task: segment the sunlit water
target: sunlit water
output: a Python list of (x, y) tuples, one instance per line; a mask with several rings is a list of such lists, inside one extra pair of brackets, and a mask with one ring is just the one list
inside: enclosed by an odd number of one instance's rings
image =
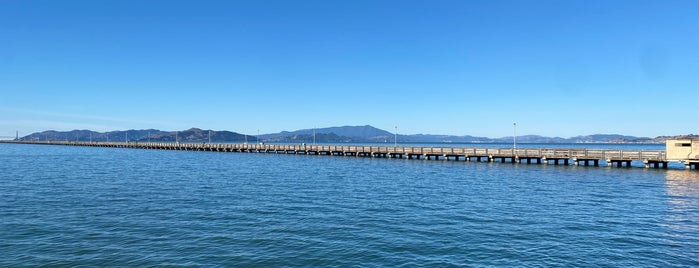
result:
[(564, 266), (699, 267), (699, 172), (691, 171), (485, 163), (246, 153), (222, 153), (0, 144), (0, 266), (127, 266), (134, 267), (158, 265), (195, 266), (323, 266), (347, 267), (386, 266)]

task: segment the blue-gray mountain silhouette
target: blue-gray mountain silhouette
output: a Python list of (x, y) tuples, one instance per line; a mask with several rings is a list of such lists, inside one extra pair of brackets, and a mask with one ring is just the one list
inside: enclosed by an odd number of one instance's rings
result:
[[(209, 132), (212, 142), (228, 142), (232, 143), (243, 142), (258, 142), (258, 135), (247, 135), (231, 131), (205, 130), (197, 128), (191, 128), (183, 131), (164, 131), (155, 129), (97, 132), (88, 130), (58, 131), (52, 130), (34, 133), (20, 138), (20, 140), (55, 140), (78, 141), (118, 141), (143, 142), (147, 141), (158, 142), (174, 142), (176, 138), (181, 142), (209, 142)], [(321, 143), (346, 143), (350, 142), (393, 143), (395, 137), (394, 133), (368, 125), (362, 126), (345, 126), (298, 130), (259, 135), (260, 142), (307, 143), (314, 141)], [(578, 136), (568, 138), (538, 136), (540, 135), (527, 135), (517, 136), (517, 143), (598, 143), (621, 142), (664, 142), (665, 139), (683, 137), (697, 137), (693, 135), (671, 136), (662, 136), (654, 138), (639, 137), (615, 134), (596, 134), (592, 135)], [(398, 143), (474, 143), (513, 143), (513, 136), (497, 138), (479, 137), (466, 135), (462, 136), (452, 135), (418, 134), (407, 135), (397, 134)]]

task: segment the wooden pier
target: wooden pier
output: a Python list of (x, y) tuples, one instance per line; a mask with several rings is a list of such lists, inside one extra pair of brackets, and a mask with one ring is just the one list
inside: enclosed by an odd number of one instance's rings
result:
[[(599, 166), (601, 161), (605, 162), (608, 167), (631, 167), (632, 161), (642, 162), (645, 168), (667, 168), (666, 152), (659, 150), (618, 150), (596, 149), (538, 149), (520, 148), (516, 149), (444, 147), (399, 146), (373, 146), (339, 145), (271, 144), (224, 144), (190, 143), (134, 142), (82, 142), (60, 141), (1, 141), (7, 143), (82, 146), (120, 148), (198, 151), (263, 153), (286, 154), (300, 154), (326, 156), (345, 156), (360, 157), (457, 161), (495, 162), (518, 164), (570, 165)], [(689, 162), (688, 168), (699, 169), (699, 162)]]

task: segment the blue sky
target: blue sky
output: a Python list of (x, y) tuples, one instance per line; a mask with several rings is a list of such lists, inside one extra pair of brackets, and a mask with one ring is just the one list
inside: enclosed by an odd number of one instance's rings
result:
[(699, 133), (697, 98), (699, 84), (699, 1), (440, 1), (339, 1), (262, 1), (62, 1), (0, 0), (0, 136), (25, 135), (35, 131), (85, 129), (101, 131), (150, 128), (177, 130), (195, 127), (255, 134), (319, 127), (366, 124), (403, 134), (426, 133), (498, 137), (512, 135), (512, 123), (517, 121), (517, 133), (567, 137), (586, 134), (607, 133), (647, 136)]

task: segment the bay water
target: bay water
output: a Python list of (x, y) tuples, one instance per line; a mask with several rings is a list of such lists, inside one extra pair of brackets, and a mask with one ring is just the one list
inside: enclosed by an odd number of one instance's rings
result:
[(588, 167), (365, 158), (255, 153), (229, 153), (6, 144), (0, 144), (0, 267), (25, 266), (87, 267), (198, 266), (272, 267), (458, 267), (462, 266), (529, 267), (699, 267), (699, 172), (679, 169), (661, 170), (637, 168)]

